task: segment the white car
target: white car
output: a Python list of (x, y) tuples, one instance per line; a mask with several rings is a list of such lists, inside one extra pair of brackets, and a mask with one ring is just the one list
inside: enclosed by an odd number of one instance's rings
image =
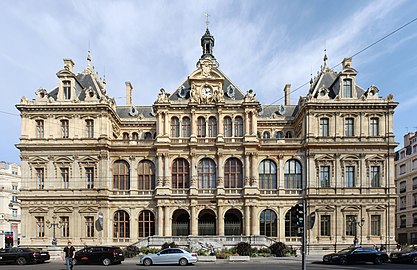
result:
[(185, 265), (196, 263), (197, 261), (197, 254), (189, 252), (183, 249), (179, 248), (167, 248), (155, 254), (150, 254), (143, 256), (140, 260), (140, 264), (147, 266), (154, 264), (178, 264), (182, 266), (187, 266)]

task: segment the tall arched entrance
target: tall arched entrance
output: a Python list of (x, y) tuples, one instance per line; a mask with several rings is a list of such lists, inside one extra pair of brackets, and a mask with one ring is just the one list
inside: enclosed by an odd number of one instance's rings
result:
[(199, 213), (198, 222), (198, 235), (216, 235), (216, 218), (215, 214), (212, 210), (208, 209), (204, 209)]
[(172, 219), (172, 235), (175, 236), (188, 236), (190, 233), (190, 225), (189, 227), (190, 221), (190, 217), (188, 212), (182, 209), (179, 209), (174, 211)]
[(224, 234), (227, 235), (241, 235), (243, 226), (242, 225), (242, 214), (239, 210), (235, 209), (230, 209), (225, 213), (224, 220)]

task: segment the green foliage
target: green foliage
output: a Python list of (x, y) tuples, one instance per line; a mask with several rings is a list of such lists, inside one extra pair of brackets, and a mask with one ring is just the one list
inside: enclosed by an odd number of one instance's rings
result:
[(131, 258), (136, 256), (140, 253), (140, 249), (136, 246), (130, 245), (132, 246), (128, 246), (122, 250), (125, 258)]
[(208, 255), (208, 251), (203, 249), (199, 249), (201, 250), (197, 250), (196, 253), (198, 256), (207, 256)]
[(251, 254), (251, 245), (249, 243), (245, 242), (239, 242), (236, 247), (237, 253), (241, 256), (250, 256)]
[(293, 249), (287, 246), (285, 243), (281, 242), (277, 242), (273, 244), (268, 248), (270, 249), (272, 254), (278, 257), (282, 257), (291, 255), (291, 253)]
[(159, 249), (157, 248), (142, 247), (141, 249), (140, 247), (140, 253), (145, 255), (149, 254), (153, 254), (159, 252)]
[(161, 250), (168, 248), (174, 248), (178, 247), (175, 243), (175, 242), (168, 243), (166, 242), (161, 246)]

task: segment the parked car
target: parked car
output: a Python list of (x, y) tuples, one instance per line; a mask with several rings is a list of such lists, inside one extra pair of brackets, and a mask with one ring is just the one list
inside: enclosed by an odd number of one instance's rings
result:
[(0, 249), (0, 263), (16, 263), (20, 265), (23, 265), (29, 263), (42, 263), (50, 259), (50, 257), (49, 252), (40, 250), (39, 249), (29, 248), (8, 248), (4, 249)]
[(417, 264), (417, 245), (413, 246), (408, 246), (402, 249), (401, 251), (393, 252), (390, 255), (390, 260), (395, 263), (398, 262), (403, 262)]
[(155, 254), (150, 254), (143, 256), (140, 260), (140, 264), (147, 266), (154, 264), (178, 264), (182, 266), (187, 266), (185, 265), (196, 263), (197, 261), (197, 254), (189, 252), (183, 249), (179, 248), (167, 248)]
[(121, 263), (124, 259), (124, 255), (122, 251), (119, 247), (113, 246), (94, 246), (92, 247), (87, 247), (76, 252), (74, 257), (73, 264), (102, 264), (106, 266), (113, 264), (117, 264)]
[(323, 262), (330, 263), (346, 264), (350, 263), (365, 262), (372, 262), (376, 264), (380, 264), (388, 260), (388, 256), (385, 252), (377, 250), (373, 248), (356, 247), (354, 248), (350, 248), (344, 249), (336, 253), (328, 254), (323, 257)]

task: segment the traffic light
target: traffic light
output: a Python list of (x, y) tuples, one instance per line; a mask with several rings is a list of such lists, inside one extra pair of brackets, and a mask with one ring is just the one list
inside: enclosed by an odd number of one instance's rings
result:
[(303, 227), (304, 223), (304, 208), (302, 203), (301, 203), (294, 205), (295, 213), (296, 223), (297, 227)]

